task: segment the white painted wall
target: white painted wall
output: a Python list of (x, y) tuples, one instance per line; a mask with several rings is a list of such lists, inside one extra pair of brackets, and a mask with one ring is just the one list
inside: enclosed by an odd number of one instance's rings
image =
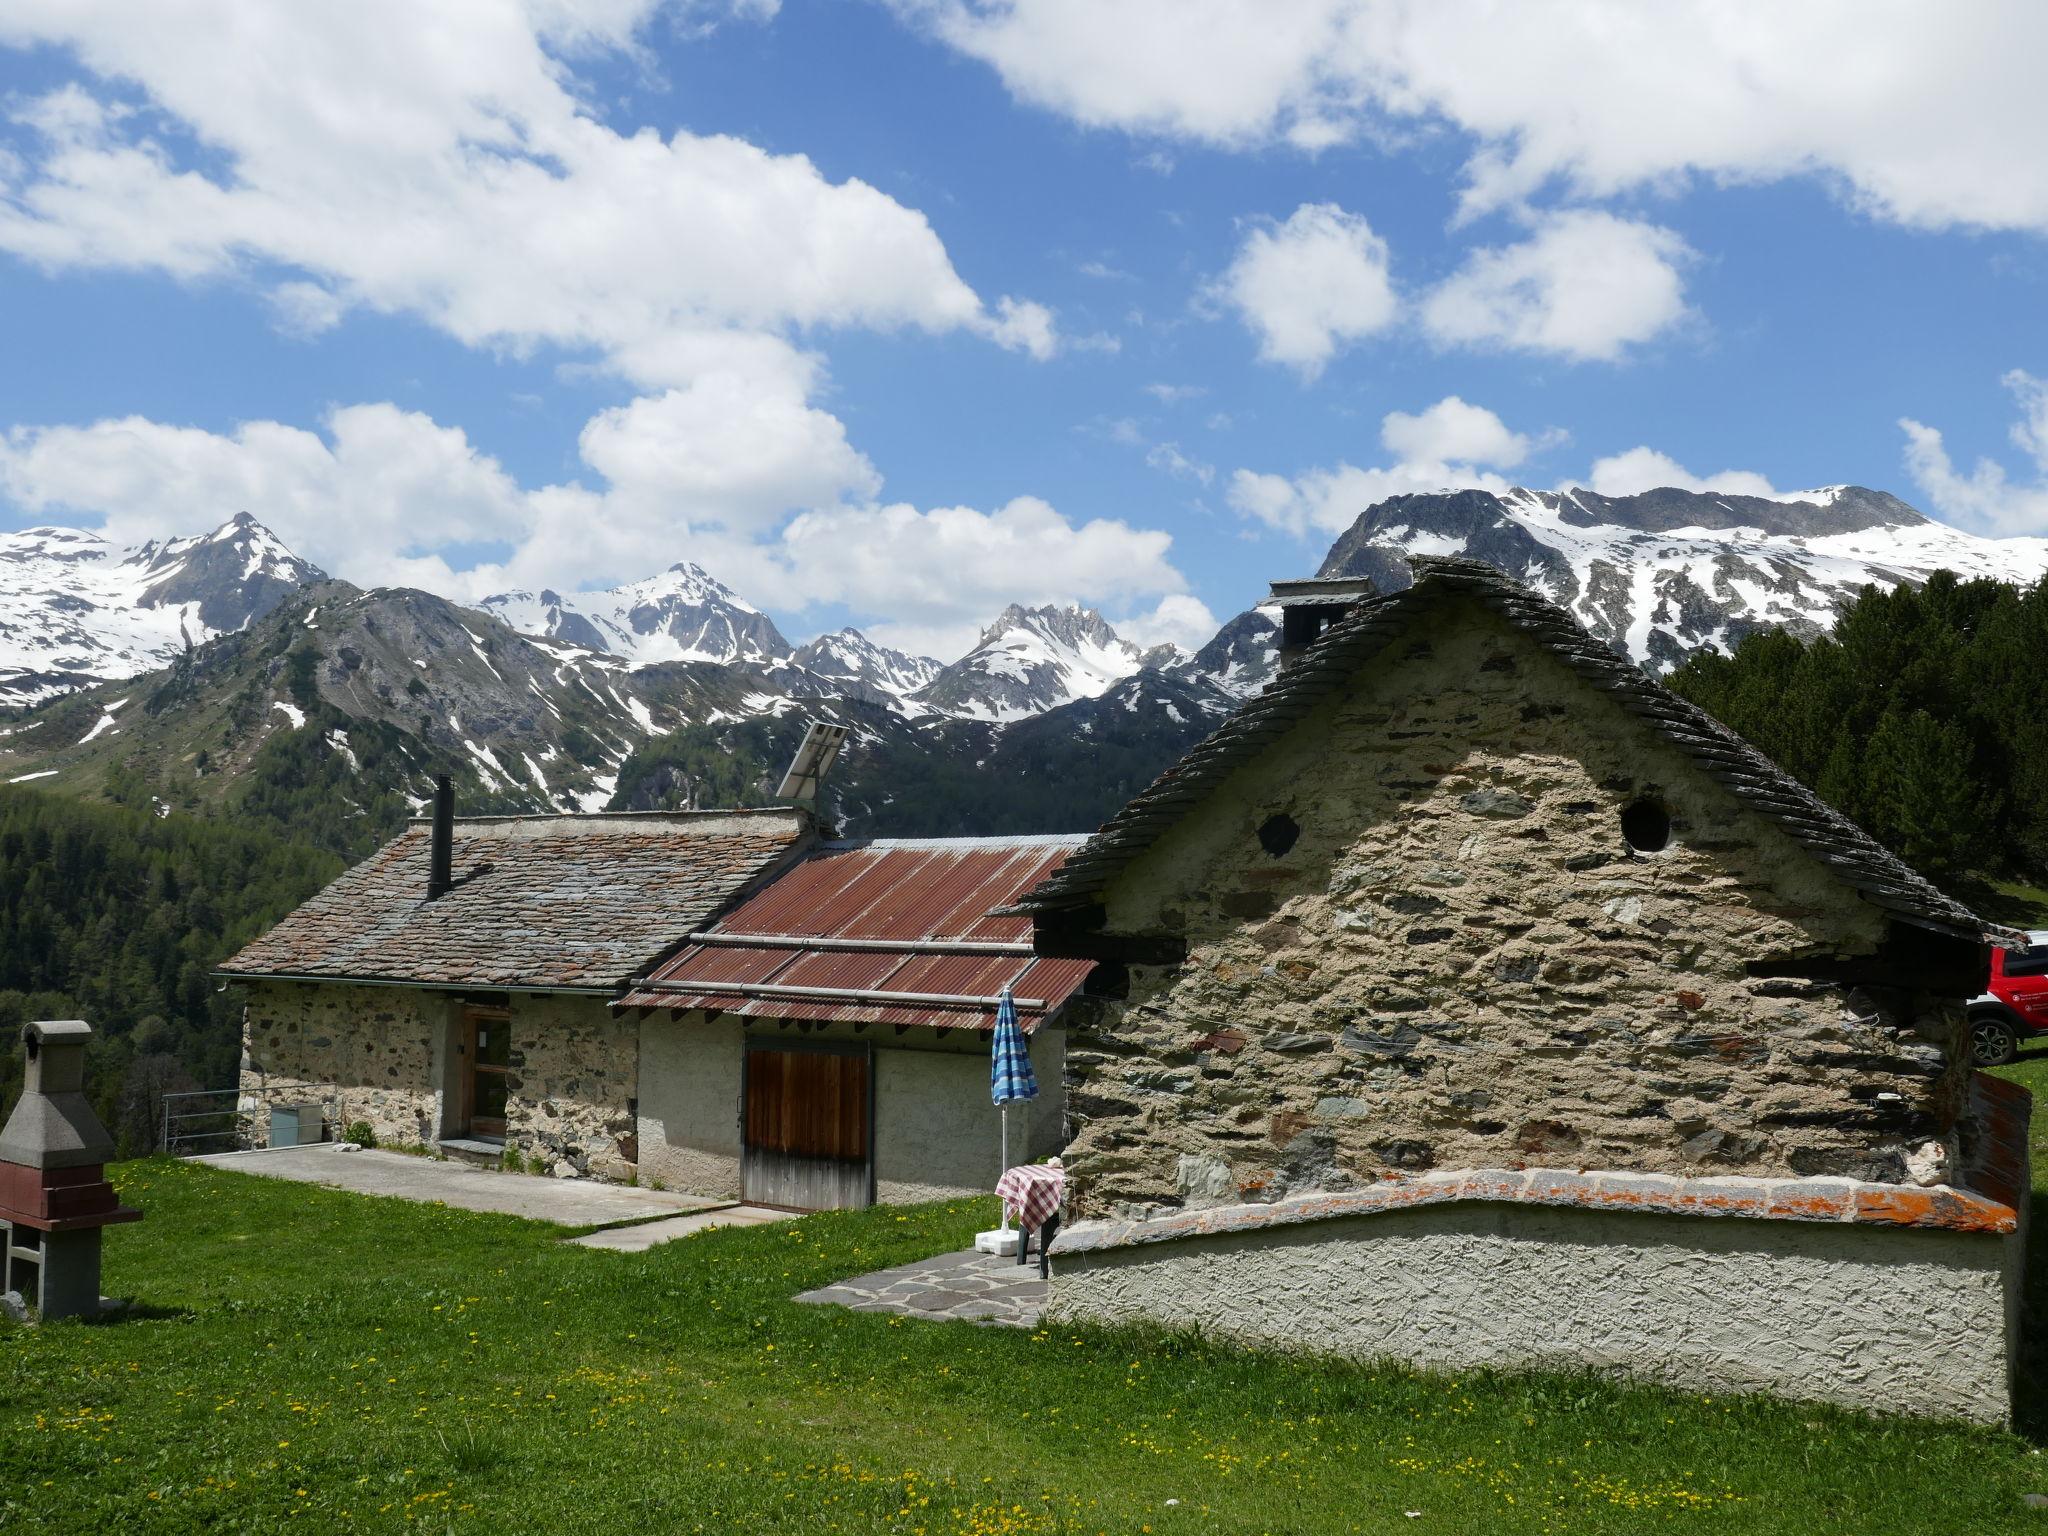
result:
[[(905, 1203), (992, 1192), (999, 1170), (1000, 1120), (989, 1098), (989, 1059), (987, 1039), (956, 1032), (940, 1039), (927, 1030), (875, 1040), (875, 1145), (877, 1196), (882, 1203)], [(640, 1178), (678, 1191), (739, 1198), (742, 1026), (730, 1015), (711, 1022), (694, 1012), (678, 1020), (653, 1014), (640, 1025), (638, 1130)], [(1038, 1099), (1011, 1109), (1011, 1159), (1020, 1162), (1052, 1155), (1062, 1147), (1064, 1030), (1042, 1029), (1030, 1039), (1031, 1061), (1041, 1089)], [(845, 1027), (811, 1032), (810, 1039), (868, 1038)]]
[(741, 1028), (730, 1016), (707, 1023), (701, 1013), (690, 1013), (677, 1020), (666, 1014), (651, 1014), (640, 1026), (637, 1128), (640, 1180), (646, 1184), (657, 1180), (670, 1189), (728, 1199), (739, 1199)]
[(1068, 1323), (1156, 1322), (1263, 1346), (1441, 1369), (1594, 1369), (1706, 1392), (1760, 1392), (1862, 1408), (2003, 1424), (2010, 1408), (2008, 1306), (2017, 1302), (2017, 1252), (2023, 1238), (1850, 1224), (1673, 1217), (1473, 1202), (1062, 1255), (1056, 1243), (1050, 1318)]

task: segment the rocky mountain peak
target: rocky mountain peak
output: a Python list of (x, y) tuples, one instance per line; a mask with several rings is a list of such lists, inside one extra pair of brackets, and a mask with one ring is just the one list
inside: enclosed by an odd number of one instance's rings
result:
[(1929, 520), (1897, 498), (1861, 487), (1839, 486), (1774, 499), (1666, 488), (1611, 498), (1586, 491), (1472, 490), (1392, 497), (1365, 509), (1330, 549), (1318, 576), (1370, 576), (1383, 592), (1407, 586), (1409, 555), (1457, 553), (1485, 561), (1544, 590), (1616, 650), (1655, 670), (1668, 671), (1702, 648), (1732, 649), (1749, 632), (1774, 627), (1811, 637), (1832, 626), (1835, 612), (1863, 586), (1922, 582), (1935, 569), (2023, 582), (2048, 571), (2048, 539), (1984, 539)]
[(849, 627), (818, 637), (795, 650), (790, 663), (829, 681), (865, 685), (898, 700), (929, 684), (944, 668), (935, 658), (912, 655), (878, 644), (856, 628)]
[(301, 588), (327, 579), (325, 573), (293, 553), (277, 535), (244, 511), (205, 534), (123, 547), (88, 529), (43, 527), (0, 535), (0, 705), (25, 705), (101, 681), (135, 676), (217, 636), (246, 628)]
[(679, 562), (660, 574), (610, 589), (564, 595), (552, 590), (500, 593), (482, 600), (478, 607), (519, 631), (612, 654), (634, 667), (680, 661), (771, 663), (789, 658), (792, 649), (771, 618), (694, 563)]

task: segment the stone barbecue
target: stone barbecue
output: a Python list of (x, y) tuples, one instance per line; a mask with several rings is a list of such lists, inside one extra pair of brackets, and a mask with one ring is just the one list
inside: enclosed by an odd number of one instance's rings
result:
[(26, 1024), (21, 1038), (27, 1059), (22, 1094), (0, 1132), (0, 1258), (4, 1258), (4, 1290), (46, 1320), (100, 1313), (101, 1237), (103, 1227), (140, 1219), (142, 1212), (121, 1205), (102, 1168), (117, 1150), (83, 1094), (84, 1051), (93, 1030), (83, 1021), (40, 1021)]

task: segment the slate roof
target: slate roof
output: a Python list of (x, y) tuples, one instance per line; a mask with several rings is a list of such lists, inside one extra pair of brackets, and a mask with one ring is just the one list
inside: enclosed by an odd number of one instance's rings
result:
[(463, 987), (614, 990), (659, 961), (692, 931), (797, 853), (813, 834), (808, 815), (785, 809), (765, 811), (527, 816), (457, 819), (452, 837), (454, 888), (435, 902), (425, 902), (431, 828), (420, 819), (220, 966), (221, 976), (352, 979)]
[(1093, 962), (1034, 956), (1031, 919), (1005, 909), (1057, 867), (1085, 839), (1069, 836), (889, 840), (821, 845), (706, 929), (615, 1006), (705, 1010), (751, 1017), (993, 1030), (995, 998), (1005, 982), (1012, 986), (1021, 1025), (1029, 1032), (1060, 1009), (1093, 970)]
[(1305, 717), (1321, 700), (1344, 686), (1426, 607), (1453, 595), (1477, 602), (1544, 647), (1592, 687), (1607, 694), (1687, 754), (1701, 769), (1801, 843), (1816, 859), (1875, 906), (1909, 923), (1982, 940), (1987, 927), (1733, 732), (1588, 634), (1566, 610), (1487, 564), (1459, 557), (1411, 557), (1414, 584), (1403, 591), (1364, 600), (1332, 626), (1279, 677), (1131, 801), (1019, 905), (1026, 911), (1047, 911), (1091, 904), (1119, 872), (1218, 787), (1225, 778)]

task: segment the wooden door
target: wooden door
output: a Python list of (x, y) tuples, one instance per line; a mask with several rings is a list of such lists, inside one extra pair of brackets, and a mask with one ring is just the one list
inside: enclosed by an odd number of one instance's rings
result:
[(505, 1135), (510, 1061), (509, 1010), (470, 1006), (464, 1008), (466, 1074), (465, 1079), (466, 1132), (472, 1136), (501, 1138)]
[(794, 1210), (856, 1208), (873, 1204), (872, 1115), (872, 1051), (866, 1044), (748, 1040), (743, 1072), (742, 1198), (748, 1203)]

